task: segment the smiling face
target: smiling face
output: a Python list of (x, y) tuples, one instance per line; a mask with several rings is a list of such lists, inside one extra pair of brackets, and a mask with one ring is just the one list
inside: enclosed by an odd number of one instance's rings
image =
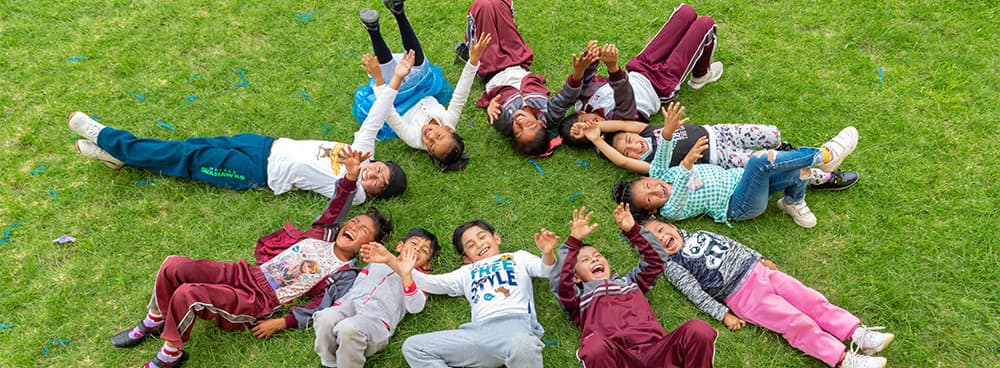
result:
[(418, 256), (414, 266), (417, 268), (427, 268), (423, 266), (428, 264), (433, 252), (430, 240), (419, 236), (412, 236), (398, 243), (397, 244), (396, 249), (399, 254), (401, 254), (407, 249), (413, 248)]
[(637, 159), (643, 154), (651, 149), (645, 139), (638, 134), (629, 132), (621, 132), (616, 134), (613, 140), (612, 145), (615, 150), (630, 158)]
[(422, 142), (431, 156), (439, 159), (444, 157), (456, 148), (456, 143), (453, 137), (454, 129), (446, 126), (441, 126), (436, 120), (432, 120), (422, 127), (421, 136)]
[(515, 112), (513, 116), (513, 121), (512, 128), (514, 135), (514, 139), (521, 144), (528, 144), (534, 140), (539, 134), (544, 134), (544, 124), (539, 120), (535, 116), (532, 112), (526, 109), (522, 109)]
[(656, 178), (646, 177), (634, 182), (631, 186), (631, 204), (643, 210), (653, 213), (667, 202), (671, 193), (672, 185)]
[(593, 246), (585, 245), (580, 248), (575, 267), (575, 277), (577, 282), (587, 282), (595, 280), (606, 280), (610, 279), (611, 275), (609, 264), (606, 258)]
[(343, 224), (339, 232), (335, 241), (335, 246), (339, 249), (343, 250), (345, 253), (354, 254), (360, 249), (361, 245), (374, 241), (377, 232), (376, 223), (372, 218), (366, 215), (358, 215)]
[(374, 161), (362, 167), (359, 176), (359, 183), (366, 193), (370, 195), (376, 195), (384, 191), (388, 185), (390, 178), (390, 172), (388, 167), (384, 162)]
[(656, 238), (662, 245), (668, 255), (673, 255), (680, 251), (683, 246), (684, 241), (674, 225), (657, 220), (651, 220), (646, 222), (643, 226), (654, 234)]
[(499, 254), (500, 236), (485, 229), (476, 226), (472, 226), (465, 230), (461, 236), (461, 242), (464, 252), (463, 259), (469, 263), (473, 263)]

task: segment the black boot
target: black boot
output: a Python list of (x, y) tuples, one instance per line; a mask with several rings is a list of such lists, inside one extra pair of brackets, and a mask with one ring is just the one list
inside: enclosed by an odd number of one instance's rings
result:
[(372, 31), (379, 32), (379, 16), (378, 12), (372, 9), (368, 8), (364, 8), (359, 12), (359, 16), (363, 25), (365, 26), (368, 31)]

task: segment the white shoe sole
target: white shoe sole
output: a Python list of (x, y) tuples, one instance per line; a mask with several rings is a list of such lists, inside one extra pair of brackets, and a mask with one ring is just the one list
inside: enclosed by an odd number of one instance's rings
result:
[(121, 168), (125, 165), (122, 161), (115, 158), (106, 151), (102, 149), (95, 143), (88, 140), (77, 140), (76, 143), (77, 150), (85, 157), (102, 162), (103, 164), (111, 169), (116, 170)]
[(835, 143), (844, 148), (844, 152), (832, 152), (833, 150), (828, 147), (826, 148), (831, 151), (832, 158), (830, 162), (823, 164), (816, 165), (816, 168), (828, 172), (834, 172), (840, 166), (844, 159), (852, 153), (857, 146), (859, 135), (857, 129), (852, 126), (848, 126), (842, 130), (830, 141), (824, 144), (825, 146)]

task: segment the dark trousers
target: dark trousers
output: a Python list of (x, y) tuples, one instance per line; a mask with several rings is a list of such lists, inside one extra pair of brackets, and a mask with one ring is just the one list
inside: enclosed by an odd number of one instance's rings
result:
[(695, 10), (690, 5), (682, 4), (673, 13), (666, 23), (637, 56), (630, 60), (625, 66), (628, 71), (641, 73), (649, 80), (662, 100), (671, 100), (675, 98), (681, 84), (689, 73), (695, 76), (704, 76), (708, 71), (716, 41), (716, 27), (713, 19), (708, 16), (698, 17)]
[(471, 39), (483, 33), (488, 33), (492, 34), (492, 39), (480, 59), (478, 74), (486, 80), (496, 73), (510, 67), (519, 65), (527, 68), (533, 63), (533, 52), (521, 36), (513, 19), (512, 0), (475, 0), (470, 7), (467, 19), (466, 43), (471, 44)]
[(695, 368), (709, 368), (713, 366), (715, 342), (718, 333), (704, 321), (694, 319), (686, 322), (657, 340), (643, 344), (624, 346), (608, 337), (595, 334), (582, 338), (577, 356), (586, 368), (609, 367), (655, 367), (672, 368), (676, 367)]

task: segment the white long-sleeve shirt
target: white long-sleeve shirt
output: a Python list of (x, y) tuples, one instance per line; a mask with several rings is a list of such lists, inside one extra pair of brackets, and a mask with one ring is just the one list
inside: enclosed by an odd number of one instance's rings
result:
[(513, 253), (502, 253), (471, 264), (465, 265), (450, 273), (438, 275), (428, 275), (416, 272), (412, 273), (415, 284), (418, 288), (432, 294), (446, 294), (452, 296), (464, 295), (471, 305), (471, 322), (512, 314), (527, 313), (535, 320), (535, 310), (531, 277), (549, 277), (555, 265), (545, 265), (540, 257), (525, 251), (517, 251)]
[[(478, 65), (473, 66), (467, 62), (446, 109), (433, 96), (426, 96), (421, 99), (401, 116), (395, 111), (389, 112), (386, 121), (403, 141), (412, 148), (427, 151), (426, 147), (421, 139), (423, 127), (432, 119), (437, 121), (439, 125), (456, 128), (465, 105), (467, 101), (474, 78), (478, 69)], [(384, 86), (378, 86), (376, 90), (387, 88)]]

